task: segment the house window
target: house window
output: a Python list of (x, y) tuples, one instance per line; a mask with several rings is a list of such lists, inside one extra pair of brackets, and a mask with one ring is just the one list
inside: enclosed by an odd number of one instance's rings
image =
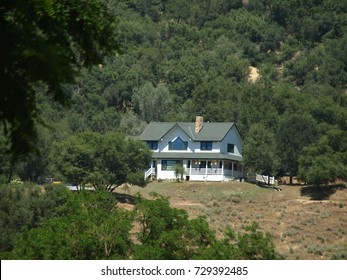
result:
[(152, 150), (157, 150), (158, 148), (158, 141), (147, 141), (147, 143), (148, 147)]
[(183, 141), (182, 139), (178, 137), (175, 141), (171, 142), (169, 142), (169, 150), (187, 150), (188, 146), (188, 142)]
[(212, 142), (210, 141), (202, 141), (200, 145), (200, 149), (203, 150), (212, 150)]
[(230, 153), (234, 153), (234, 144), (232, 144), (228, 143), (227, 148), (227, 152)]
[(181, 165), (181, 161), (179, 160), (162, 160), (161, 170), (172, 171), (173, 171), (175, 166), (177, 165)]

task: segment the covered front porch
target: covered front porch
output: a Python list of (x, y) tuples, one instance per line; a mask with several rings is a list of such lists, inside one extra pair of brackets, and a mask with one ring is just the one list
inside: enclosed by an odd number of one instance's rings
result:
[(227, 160), (187, 160), (187, 166), (185, 166), (185, 172), (186, 180), (199, 181), (225, 181), (243, 177), (242, 165), (238, 162)]
[(176, 175), (174, 170), (176, 165), (182, 165), (184, 169), (183, 179), (189, 181), (226, 181), (238, 179), (243, 177), (243, 167), (241, 163), (242, 158), (233, 155), (227, 154), (203, 153), (195, 153), (194, 155), (186, 153), (177, 154), (171, 153), (157, 153), (156, 157), (152, 160), (150, 168), (147, 171), (145, 177), (151, 176), (157, 179), (176, 179)]

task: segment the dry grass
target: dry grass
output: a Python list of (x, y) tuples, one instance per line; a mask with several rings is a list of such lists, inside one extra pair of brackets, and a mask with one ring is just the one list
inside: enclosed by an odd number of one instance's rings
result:
[(270, 232), (277, 249), (286, 259), (325, 259), (338, 258), (347, 259), (347, 187), (315, 189), (297, 186), (281, 186), (282, 191), (260, 188), (253, 184), (234, 182), (227, 183), (167, 182), (152, 182), (146, 188), (131, 187), (130, 195), (140, 193), (147, 198), (152, 191), (171, 198), (170, 202), (173, 207), (185, 209), (192, 218), (199, 216), (205, 216), (214, 230), (220, 237), (226, 228), (230, 226), (236, 229), (240, 229), (244, 226), (254, 221), (258, 222), (264, 231)]

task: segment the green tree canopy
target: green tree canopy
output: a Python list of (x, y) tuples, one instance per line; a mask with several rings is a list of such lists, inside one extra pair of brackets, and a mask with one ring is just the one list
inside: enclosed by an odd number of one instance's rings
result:
[(140, 226), (138, 237), (140, 244), (134, 246), (134, 259), (224, 259), (277, 259), (281, 257), (276, 252), (270, 236), (262, 232), (257, 224), (255, 224), (245, 227), (243, 232), (237, 232), (230, 228), (226, 233), (222, 240), (218, 240), (206, 221), (202, 216), (195, 219), (189, 219), (186, 211), (170, 207), (168, 199), (152, 193), (153, 199), (147, 200), (140, 197), (135, 209), (136, 213), (136, 218)]
[(290, 177), (297, 175), (298, 167), (298, 159), (302, 152), (303, 148), (311, 144), (318, 138), (319, 134), (317, 123), (315, 121), (311, 116), (307, 115), (302, 115), (294, 114), (292, 115), (285, 115), (281, 118), (276, 135), (276, 141), (278, 157), (280, 158), (280, 162), (281, 168), (284, 172), (290, 173)]
[(72, 82), (78, 71), (82, 66), (89, 66), (96, 63), (101, 63), (104, 55), (116, 50), (115, 37), (115, 21), (101, 0), (92, 0), (87, 2), (75, 0), (65, 2), (54, 0), (44, 1), (18, 0), (16, 1), (2, 1), (0, 5), (0, 37), (3, 38), (0, 48), (2, 54), (0, 60), (0, 118), (6, 135), (11, 141), (11, 150), (14, 155), (19, 155), (27, 152), (35, 144), (36, 134), (35, 126), (38, 119), (35, 89), (42, 84), (47, 85), (47, 90), (57, 101), (64, 102), (68, 99), (61, 87), (62, 83)]
[(148, 123), (152, 121), (162, 121), (171, 103), (171, 97), (169, 91), (165, 85), (159, 85), (155, 88), (149, 81), (141, 87), (134, 90), (133, 98), (133, 102), (135, 106), (135, 111), (137, 111), (142, 118)]
[(279, 160), (276, 154), (276, 149), (275, 136), (273, 132), (269, 128), (262, 124), (255, 124), (251, 126), (246, 138), (243, 149), (243, 155), (245, 163), (247, 170), (261, 174), (264, 174), (269, 176), (274, 174), (277, 172), (279, 165)]
[(131, 213), (116, 208), (116, 202), (115, 198), (106, 192), (100, 191), (93, 193), (85, 191), (77, 194), (70, 193), (61, 208), (66, 212), (58, 212), (56, 217), (43, 221), (41, 225), (30, 230), (23, 231), (16, 240), (14, 249), (12, 253), (13, 258), (17, 259), (85, 259), (89, 260), (104, 259), (127, 259), (132, 249), (132, 242), (130, 239), (130, 234), (132, 215)]
[[(20, 259), (46, 259), (50, 260), (69, 259), (82, 259), (86, 260), (105, 259), (174, 259), (178, 260), (201, 259), (276, 259), (280, 258), (274, 248), (270, 235), (262, 232), (257, 224), (244, 227), (243, 231), (239, 232), (229, 229), (222, 240), (217, 239), (214, 232), (210, 228), (205, 218), (201, 217), (189, 219), (186, 210), (171, 208), (167, 198), (154, 194), (150, 200), (138, 197), (133, 211), (129, 211), (118, 208), (114, 196), (104, 191), (89, 192), (85, 191), (73, 193), (64, 188), (56, 188), (55, 194), (50, 191), (42, 194), (40, 203), (45, 204), (45, 200), (53, 202), (54, 216), (47, 215), (36, 225), (31, 224), (31, 220), (25, 219), (33, 212), (23, 211), (17, 211), (17, 228), (7, 224), (7, 229), (12, 227), (12, 239), (14, 239), (13, 248), (1, 248), (0, 253), (3, 258)], [(29, 201), (37, 196), (28, 195), (26, 201)], [(138, 224), (137, 228), (132, 227), (135, 220)], [(3, 253), (7, 249), (7, 254)]]
[(304, 179), (307, 183), (312, 184), (316, 186), (325, 185), (330, 182), (334, 182), (337, 178), (347, 180), (347, 156), (346, 152), (334, 152), (329, 143), (328, 137), (324, 136), (315, 143), (309, 146), (304, 148), (302, 154), (300, 155), (298, 160), (299, 164), (298, 173), (300, 177)]
[(65, 140), (56, 143), (51, 155), (52, 169), (68, 181), (78, 184), (83, 185), (87, 183), (91, 183), (97, 188), (105, 188), (110, 190), (117, 185), (128, 182), (140, 185), (146, 185), (143, 172), (147, 167), (151, 157), (150, 151), (146, 145), (140, 141), (126, 140), (122, 134), (112, 133), (100, 134), (93, 132), (83, 132), (70, 136)]

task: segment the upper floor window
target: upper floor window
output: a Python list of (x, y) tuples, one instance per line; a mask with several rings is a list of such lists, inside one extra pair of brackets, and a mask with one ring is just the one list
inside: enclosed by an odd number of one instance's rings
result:
[(212, 142), (210, 141), (202, 141), (200, 144), (200, 149), (203, 150), (212, 150)]
[(228, 143), (227, 148), (227, 152), (230, 153), (234, 153), (234, 144)]
[(147, 141), (147, 143), (148, 147), (152, 150), (157, 150), (158, 148), (158, 141)]
[(176, 141), (170, 142), (169, 143), (169, 150), (187, 150), (188, 146), (188, 142), (182, 140), (182, 139), (178, 137), (178, 138), (174, 140)]

